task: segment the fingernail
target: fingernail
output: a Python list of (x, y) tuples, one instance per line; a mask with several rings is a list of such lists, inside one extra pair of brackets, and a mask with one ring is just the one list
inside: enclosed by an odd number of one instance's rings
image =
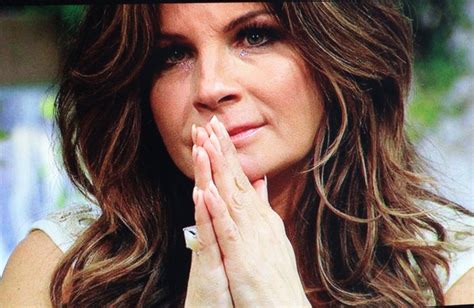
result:
[(197, 202), (197, 190), (198, 190), (197, 186), (194, 186), (192, 194), (192, 199), (193, 197), (194, 202)]
[(210, 136), (210, 138), (211, 142), (219, 153), (221, 153), (221, 149), (219, 141), (217, 137), (213, 131)]
[(196, 159), (198, 159), (201, 153), (200, 147), (198, 146), (196, 146)]
[(222, 122), (219, 122), (219, 124), (221, 131), (221, 133), (224, 137), (224, 135), (228, 135), (227, 131), (225, 127)]
[(214, 132), (219, 136), (221, 136), (220, 128), (219, 123), (219, 119), (218, 121), (217, 117), (213, 116), (210, 122), (213, 133)]
[(196, 146), (195, 143), (192, 147), (192, 156), (194, 160), (196, 156)]
[(268, 176), (264, 175), (264, 182), (266, 187), (268, 187), (268, 182), (267, 177)]
[(196, 143), (196, 125), (194, 124), (192, 124), (192, 139), (193, 143)]
[(208, 136), (207, 132), (204, 127), (198, 127), (197, 130), (196, 144), (199, 146), (202, 146), (204, 141), (207, 137)]
[(199, 201), (197, 202), (201, 202), (203, 200), (204, 196), (203, 193), (204, 195), (204, 191), (200, 189), (198, 189), (197, 192), (197, 197)]

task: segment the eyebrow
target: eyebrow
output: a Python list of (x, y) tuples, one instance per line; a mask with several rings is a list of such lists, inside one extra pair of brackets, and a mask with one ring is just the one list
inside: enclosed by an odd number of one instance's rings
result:
[[(223, 29), (223, 33), (226, 33), (231, 31), (240, 25), (256, 17), (264, 14), (269, 15), (268, 11), (264, 9), (260, 9), (262, 10), (258, 10), (250, 11), (241, 16), (240, 16), (233, 20), (228, 23)], [(186, 38), (183, 34), (173, 33), (161, 32), (159, 40), (170, 40), (174, 39), (179, 40), (185, 40)]]
[(233, 20), (226, 25), (223, 30), (224, 33), (232, 31), (234, 29), (240, 25), (260, 15), (267, 14), (269, 14), (267, 10), (263, 9), (260, 10), (250, 11), (243, 15)]

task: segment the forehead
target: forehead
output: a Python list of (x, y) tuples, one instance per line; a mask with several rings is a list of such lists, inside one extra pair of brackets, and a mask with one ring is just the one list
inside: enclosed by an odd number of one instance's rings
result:
[(262, 10), (266, 9), (262, 3), (254, 2), (246, 3), (191, 3), (169, 4), (161, 4), (159, 14), (160, 26), (161, 32), (173, 32), (188, 31), (193, 28), (201, 27), (218, 28), (223, 26), (229, 21), (249, 12)]

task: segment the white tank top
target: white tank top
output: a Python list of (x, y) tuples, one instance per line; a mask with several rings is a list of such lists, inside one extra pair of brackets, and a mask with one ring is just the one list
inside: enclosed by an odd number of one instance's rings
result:
[(50, 214), (43, 219), (35, 222), (32, 226), (30, 231), (36, 230), (40, 230), (47, 234), (51, 239), (59, 248), (62, 252), (66, 252), (74, 243), (82, 233), (88, 227), (100, 216), (101, 212), (100, 208), (94, 205), (82, 205), (80, 206), (70, 207)]
[[(89, 226), (100, 216), (101, 212), (100, 208), (94, 205), (81, 205), (54, 212), (43, 219), (36, 222), (32, 225), (31, 230), (40, 230), (46, 233), (62, 252), (66, 252), (74, 243), (85, 229)], [(449, 216), (449, 219), (441, 221), (447, 229), (449, 238), (460, 250), (450, 254), (450, 274), (449, 278), (440, 270), (438, 274), (443, 284), (443, 289), (446, 291), (460, 278), (474, 266), (474, 237), (467, 235), (466, 231), (473, 233), (474, 220), (466, 221), (464, 216), (462, 221), (460, 217)]]

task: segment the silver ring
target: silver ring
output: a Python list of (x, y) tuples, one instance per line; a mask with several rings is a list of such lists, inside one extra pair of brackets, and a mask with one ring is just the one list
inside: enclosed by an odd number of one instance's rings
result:
[(185, 241), (186, 247), (193, 251), (199, 256), (198, 252), (199, 244), (197, 236), (197, 229), (195, 225), (191, 226), (190, 226), (183, 228), (184, 237)]

